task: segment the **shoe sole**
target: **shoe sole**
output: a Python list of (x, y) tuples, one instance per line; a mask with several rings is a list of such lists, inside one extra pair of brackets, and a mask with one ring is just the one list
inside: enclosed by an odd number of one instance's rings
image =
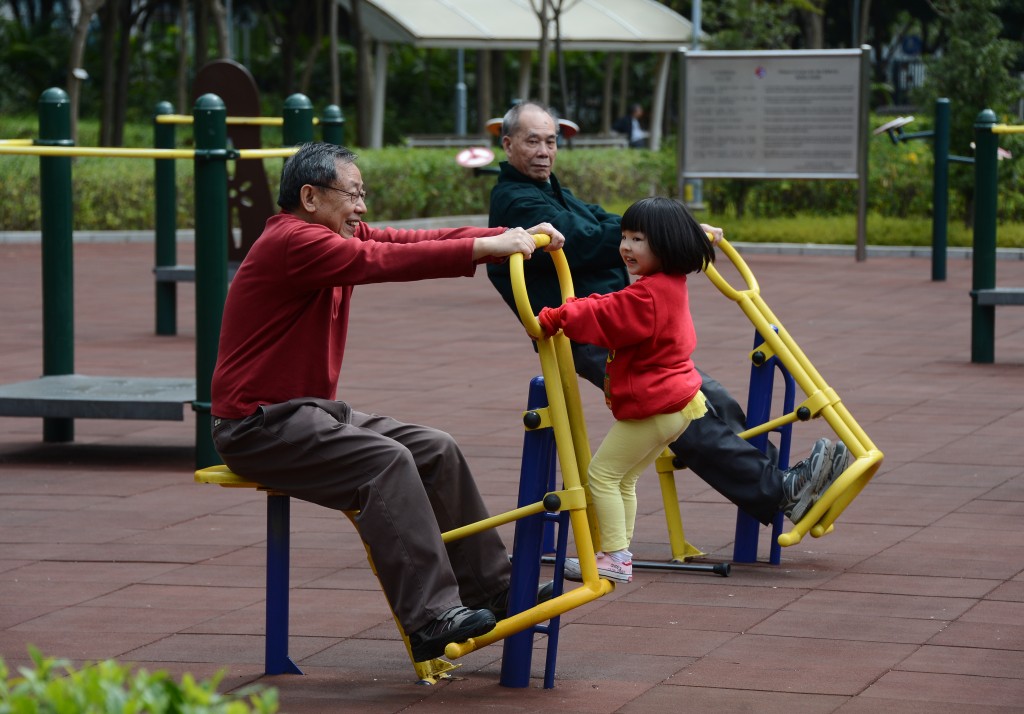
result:
[(633, 578), (631, 574), (627, 575), (620, 573), (609, 571), (604, 571), (599, 569), (598, 572), (599, 577), (606, 578), (613, 581), (626, 583), (631, 582)]

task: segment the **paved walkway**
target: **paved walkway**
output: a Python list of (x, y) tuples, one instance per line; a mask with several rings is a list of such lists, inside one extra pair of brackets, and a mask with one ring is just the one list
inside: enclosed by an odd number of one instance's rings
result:
[[(194, 422), (77, 421), (74, 444), (42, 444), (40, 419), (0, 418), (0, 652), (10, 665), (24, 664), (27, 644), (79, 662), (110, 657), (205, 678), (224, 667), (226, 689), (257, 682), (278, 687), (284, 712), (578, 711), (583, 712), (1024, 712), (1024, 309), (998, 308), (995, 365), (970, 364), (970, 261), (950, 261), (947, 282), (931, 283), (929, 262), (918, 258), (749, 255), (764, 298), (886, 457), (879, 473), (840, 519), (833, 534), (785, 549), (782, 565), (734, 565), (731, 577), (646, 570), (607, 596), (563, 617), (556, 688), (541, 689), (542, 638), (538, 638), (532, 687), (512, 690), (498, 685), (501, 648), (495, 645), (464, 658), (456, 680), (431, 687), (418, 687), (353, 528), (332, 512), (297, 502), (293, 508), (291, 655), (307, 674), (263, 678), (264, 496), (192, 483)], [(538, 362), (518, 325), (479, 272), (477, 278), (359, 288), (341, 394), (356, 406), (446, 428), (464, 445), (492, 511), (514, 506), (522, 438), (519, 415)], [(192, 376), (194, 372), (193, 290), (180, 287), (180, 337), (155, 337), (150, 245), (129, 243), (75, 245), (76, 370), (89, 375)], [(38, 244), (0, 244), (0, 384), (32, 379), (42, 372)], [(700, 277), (692, 282), (693, 304), (700, 340), (697, 362), (744, 397), (752, 330), (737, 308)], [(685, 471), (678, 478), (687, 537), (720, 561), (731, 556), (735, 508)], [(655, 477), (642, 479), (636, 553), (640, 559), (663, 560), (670, 555)], [(611, 420), (596, 389), (583, 388), (591, 442), (596, 446)], [(999, 285), (1024, 285), (1024, 261), (999, 261)], [(799, 455), (828, 427), (818, 420), (799, 427), (794, 441)]]

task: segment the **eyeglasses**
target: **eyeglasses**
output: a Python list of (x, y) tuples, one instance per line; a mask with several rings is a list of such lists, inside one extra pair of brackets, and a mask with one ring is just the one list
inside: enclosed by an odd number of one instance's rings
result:
[(319, 184), (311, 184), (313, 185), (322, 188), (338, 192), (346, 196), (353, 204), (357, 203), (361, 200), (365, 202), (367, 195), (366, 191), (362, 190), (356, 193), (347, 191), (342, 189), (331, 186)]

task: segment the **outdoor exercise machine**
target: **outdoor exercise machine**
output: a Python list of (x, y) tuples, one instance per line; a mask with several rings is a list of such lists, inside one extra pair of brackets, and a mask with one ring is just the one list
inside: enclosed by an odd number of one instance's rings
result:
[(933, 202), (932, 225), (932, 281), (942, 281), (946, 279), (947, 250), (948, 242), (949, 163), (974, 164), (975, 158), (950, 155), (950, 102), (948, 98), (938, 98), (935, 104), (933, 129), (910, 133), (904, 132), (903, 128), (914, 120), (913, 116), (898, 117), (880, 126), (874, 131), (875, 135), (887, 134), (894, 144), (920, 139), (931, 139), (933, 146)]
[[(828, 385), (763, 299), (756, 279), (735, 248), (723, 239), (717, 245), (737, 269), (746, 288), (734, 288), (712, 264), (704, 272), (723, 295), (736, 303), (754, 326), (757, 335), (750, 359), (756, 368), (776, 360), (806, 397), (796, 404), (794, 394), (786, 393), (783, 406), (787, 411), (773, 419), (766, 419), (771, 391), (762, 389), (760, 399), (753, 403), (755, 413), (748, 414), (748, 423), (762, 422), (741, 433), (741, 437), (752, 440), (801, 421), (822, 417), (835, 434), (848, 448), (853, 458), (850, 463), (800, 521), (781, 534), (782, 514), (777, 515), (773, 534), (775, 543), (784, 547), (798, 544), (807, 533), (819, 537), (832, 532), (835, 521), (874, 476), (881, 464), (884, 456), (853, 418), (836, 391)], [(750, 517), (740, 513), (737, 525), (737, 541), (740, 540), (741, 523)], [(769, 373), (762, 373), (757, 379), (770, 379)], [(747, 560), (736, 556), (735, 561)]]
[[(507, 640), (501, 683), (511, 687), (528, 687), (533, 633), (549, 634), (548, 657), (545, 666), (545, 687), (553, 688), (559, 615), (611, 592), (615, 584), (598, 576), (592, 535), (594, 531), (584, 477), (590, 454), (569, 341), (562, 333), (545, 338), (539, 324), (531, 312), (527, 329), (537, 337), (544, 379), (542, 388), (550, 408), (530, 409), (524, 419), (528, 428), (536, 419), (552, 428), (563, 480), (562, 489), (547, 488), (547, 478), (538, 479), (539, 470), (524, 462), (518, 508), (441, 534), (447, 543), (516, 521), (516, 534), (508, 614), (489, 632), (461, 643), (449, 643), (444, 654), (450, 659), (457, 659), (500, 640)], [(266, 666), (268, 674), (301, 673), (287, 655), (288, 605), (289, 496), (268, 492), (267, 551), (267, 615)], [(540, 572), (540, 546), (547, 516), (555, 517), (560, 525), (553, 598), (545, 603), (535, 604)], [(259, 484), (218, 465), (196, 470), (195, 481), (225, 486), (261, 488)], [(581, 564), (582, 584), (565, 593), (562, 577), (570, 527)], [(412, 662), (421, 683), (434, 683), (457, 665), (439, 658), (425, 662)], [(551, 252), (564, 297), (573, 295), (568, 264), (561, 250)], [(510, 257), (511, 276), (521, 305), (526, 293), (521, 254)], [(549, 240), (547, 236), (536, 236), (538, 246), (546, 246)], [(411, 657), (407, 635), (398, 627)], [(521, 632), (526, 638), (507, 642)]]
[(994, 363), (995, 321), (995, 306), (1000, 305), (1024, 305), (1024, 287), (996, 287), (996, 248), (998, 197), (998, 162), (999, 158), (998, 135), (1024, 134), (1024, 126), (998, 124), (996, 114), (990, 109), (984, 109), (975, 118), (975, 170), (974, 187), (975, 205), (973, 231), (973, 252), (971, 300), (972, 310), (971, 362), (976, 363)]
[[(0, 143), (0, 155), (35, 155), (40, 157), (43, 320), (43, 377), (0, 387), (0, 416), (43, 417), (44, 442), (73, 442), (75, 418), (183, 420), (183, 408), (190, 403), (196, 414), (196, 466), (210, 465), (219, 462), (210, 434), (210, 385), (216, 358), (222, 312), (227, 290), (228, 198), (227, 161), (286, 157), (296, 152), (295, 148), (239, 150), (227, 147), (227, 112), (223, 101), (213, 93), (198, 97), (193, 111), (194, 149), (142, 149), (75, 146), (71, 138), (70, 104), (66, 91), (54, 87), (42, 93), (39, 103), (39, 137), (34, 143)], [(191, 159), (194, 163), (195, 204), (196, 378), (102, 377), (76, 374), (74, 367), (72, 156), (167, 160)], [(311, 139), (312, 126), (310, 109), (307, 139)]]
[[(313, 105), (304, 94), (293, 94), (285, 99), (281, 116), (260, 116), (260, 102), (256, 82), (247, 68), (233, 60), (221, 59), (206, 63), (197, 74), (194, 84), (195, 96), (214, 93), (224, 101), (228, 114), (226, 118), (228, 146), (234, 149), (261, 149), (261, 127), (281, 127), (281, 146), (291, 147), (314, 139), (314, 126), (319, 125), (323, 141), (340, 145), (344, 142), (344, 117), (338, 105), (327, 105), (319, 117), (314, 116)], [(177, 192), (174, 160), (158, 158), (155, 162), (155, 235), (156, 333), (160, 335), (176, 335), (176, 291), (178, 282), (195, 281), (195, 266), (178, 264), (176, 246), (176, 216)], [(262, 162), (258, 161), (237, 162), (228, 178), (228, 263), (230, 272), (234, 271), (262, 231), (266, 221), (276, 211)], [(153, 119), (155, 148), (172, 149), (177, 145), (176, 126), (193, 126), (194, 115), (175, 114), (170, 102), (158, 102)]]

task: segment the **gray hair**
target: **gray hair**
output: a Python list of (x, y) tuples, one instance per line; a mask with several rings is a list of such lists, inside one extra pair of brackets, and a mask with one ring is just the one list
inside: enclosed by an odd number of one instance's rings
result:
[(556, 132), (560, 132), (560, 126), (558, 118), (553, 110), (549, 107), (539, 102), (530, 100), (522, 102), (514, 105), (507, 111), (503, 118), (501, 131), (502, 139), (506, 136), (511, 136), (517, 132), (519, 128), (519, 123), (521, 114), (524, 108), (531, 107), (538, 109), (550, 116), (555, 126)]
[(347, 148), (326, 142), (303, 143), (296, 154), (287, 159), (283, 167), (277, 203), (282, 209), (292, 210), (300, 206), (300, 192), (303, 185), (311, 185), (328, 186), (337, 179), (337, 162), (354, 163), (357, 157), (352, 151)]

